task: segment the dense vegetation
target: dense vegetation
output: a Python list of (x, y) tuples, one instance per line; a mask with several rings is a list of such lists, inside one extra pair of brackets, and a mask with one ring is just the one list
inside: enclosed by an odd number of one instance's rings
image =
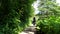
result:
[(38, 17), (37, 25), (38, 29), (37, 27), (38, 32), (36, 33), (41, 34), (60, 34), (60, 6), (58, 6), (58, 5), (55, 1), (55, 0), (54, 1), (50, 0), (39, 0), (41, 1), (39, 7), (40, 12), (41, 13), (37, 14), (39, 18)]
[[(22, 31), (32, 23), (31, 19), (34, 15), (34, 7), (33, 9), (32, 5), (35, 0), (0, 0), (0, 34), (18, 34)], [(35, 16), (39, 18), (35, 18), (37, 19), (36, 26), (37, 24), (37, 34), (60, 34), (60, 6), (58, 6), (58, 3), (57, 5), (56, 0), (40, 0), (40, 1), (39, 5), (40, 4), (38, 7), (40, 12)]]
[(33, 2), (34, 1), (36, 0), (0, 0), (0, 34), (17, 34), (21, 32), (24, 28), (28, 26), (30, 22), (30, 19), (33, 15), (33, 11), (34, 13), (33, 7), (31, 6)]

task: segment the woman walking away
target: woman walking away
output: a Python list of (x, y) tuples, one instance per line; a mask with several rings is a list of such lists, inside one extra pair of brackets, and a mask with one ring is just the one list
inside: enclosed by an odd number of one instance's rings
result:
[(36, 25), (36, 18), (34, 16), (32, 24), (35, 25)]

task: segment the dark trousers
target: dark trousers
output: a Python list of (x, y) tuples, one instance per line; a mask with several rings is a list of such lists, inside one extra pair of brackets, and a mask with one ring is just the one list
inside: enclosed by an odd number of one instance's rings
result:
[(32, 24), (35, 25), (35, 24), (34, 20)]

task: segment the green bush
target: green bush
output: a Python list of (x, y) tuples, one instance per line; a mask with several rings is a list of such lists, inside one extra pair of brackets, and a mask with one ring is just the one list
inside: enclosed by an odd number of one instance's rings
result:
[(39, 20), (37, 23), (37, 27), (38, 27), (40, 28), (36, 30), (38, 30), (40, 34), (60, 34), (60, 20), (59, 22), (60, 18), (60, 17), (52, 16), (48, 17), (50, 18), (44, 18), (43, 20)]
[(29, 25), (30, 21), (29, 20), (30, 18), (33, 14), (32, 8), (31, 4), (32, 4), (34, 0), (0, 0), (0, 34), (17, 34), (23, 30), (26, 28), (24, 27), (27, 27)]

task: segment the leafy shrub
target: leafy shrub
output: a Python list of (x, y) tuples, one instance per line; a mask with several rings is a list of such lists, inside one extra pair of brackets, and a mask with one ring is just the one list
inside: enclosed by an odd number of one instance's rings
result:
[[(31, 12), (32, 8), (31, 4), (32, 4), (34, 0), (0, 0), (0, 34), (17, 34), (23, 30), (25, 29), (25, 26), (26, 28), (29, 24), (30, 23), (29, 18), (32, 16), (33, 12), (32, 10)], [(31, 13), (32, 13), (32, 14), (31, 15)]]
[(60, 20), (59, 22), (60, 18), (60, 17), (52, 16), (48, 17), (50, 18), (46, 18), (42, 20), (39, 20), (38, 24), (37, 22), (37, 27), (41, 28), (36, 30), (38, 30), (38, 33), (43, 34), (60, 34)]

